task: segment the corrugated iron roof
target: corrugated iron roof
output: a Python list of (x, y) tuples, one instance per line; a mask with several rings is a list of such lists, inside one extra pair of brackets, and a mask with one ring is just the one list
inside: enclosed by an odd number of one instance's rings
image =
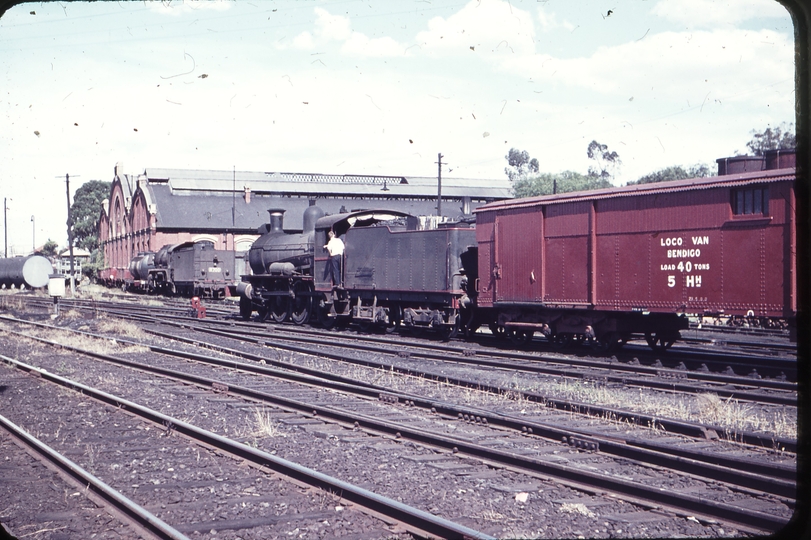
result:
[(541, 205), (547, 205), (590, 200), (596, 200), (620, 197), (667, 193), (715, 188), (721, 186), (732, 187), (751, 184), (776, 182), (796, 179), (796, 172), (795, 168), (769, 170), (721, 176), (695, 178), (665, 182), (641, 184), (584, 191), (506, 200), (489, 203), (481, 206), (472, 213), (499, 209), (510, 209)]
[[(337, 195), (361, 195), (386, 189), (391, 195), (415, 197), (435, 197), (437, 192), (437, 177), (350, 175), (335, 175), (312, 173), (262, 172), (168, 169), (146, 169), (144, 173), (150, 184), (168, 183), (173, 190), (220, 192), (242, 191), (247, 187), (253, 192)], [(507, 179), (442, 178), (442, 196), (459, 197), (470, 197), (480, 199), (504, 199), (512, 196), (511, 187)]]

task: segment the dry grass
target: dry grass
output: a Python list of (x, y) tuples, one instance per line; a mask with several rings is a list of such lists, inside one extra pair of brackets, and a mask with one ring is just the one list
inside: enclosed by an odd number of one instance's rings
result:
[(97, 324), (97, 330), (100, 332), (107, 333), (134, 338), (139, 338), (143, 337), (143, 331), (136, 324), (118, 319), (114, 319), (100, 318)]
[[(797, 438), (797, 408), (766, 407), (750, 405), (733, 400), (723, 400), (712, 394), (689, 395), (607, 385), (582, 379), (552, 378), (547, 379), (529, 376), (514, 375), (500, 385), (508, 388), (497, 395), (471, 388), (460, 388), (444, 381), (400, 374), (390, 368), (384, 369), (350, 365), (339, 365), (332, 361), (310, 357), (298, 357), (296, 362), (321, 371), (341, 374), (359, 380), (386, 386), (396, 391), (401, 391), (472, 406), (508, 408), (517, 409), (526, 414), (543, 413), (547, 404), (528, 401), (524, 394), (529, 392), (544, 396), (550, 400), (576, 401), (584, 404), (631, 411), (657, 418), (679, 420), (719, 426), (727, 439), (734, 440), (737, 433), (744, 431), (766, 434), (773, 437)], [(614, 418), (602, 418), (616, 424), (618, 430), (628, 429), (626, 425)], [(661, 424), (655, 421), (646, 428), (662, 430)], [(279, 358), (293, 362), (292, 357)]]
[(272, 438), (279, 436), (285, 436), (280, 429), (280, 423), (272, 419), (271, 415), (264, 409), (256, 409), (254, 412), (254, 416), (255, 428), (254, 433), (259, 436)]

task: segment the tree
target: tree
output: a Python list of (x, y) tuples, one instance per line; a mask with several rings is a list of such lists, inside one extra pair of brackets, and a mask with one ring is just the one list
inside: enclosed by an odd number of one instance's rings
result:
[(528, 151), (520, 151), (512, 147), (505, 157), (508, 161), (509, 166), (504, 169), (511, 183), (526, 177), (531, 173), (537, 173), (539, 169), (538, 159), (530, 158)]
[(73, 233), (74, 245), (89, 251), (95, 250), (98, 246), (98, 220), (101, 202), (109, 196), (111, 183), (97, 180), (91, 180), (77, 189), (71, 209), (71, 225)]
[(608, 146), (597, 142), (596, 140), (592, 140), (587, 149), (587, 157), (595, 162), (594, 166), (589, 167), (588, 172), (589, 176), (602, 178), (604, 179), (613, 178), (615, 173), (621, 162), (616, 151), (609, 151)]
[(48, 257), (54, 257), (57, 253), (58, 248), (58, 244), (49, 238), (42, 248), (38, 253), (43, 256)]
[(530, 177), (524, 177), (515, 182), (513, 189), (515, 197), (519, 198), (560, 193), (608, 188), (612, 186), (608, 179), (589, 175), (585, 175), (572, 171), (565, 171), (557, 174), (543, 173)]
[(685, 169), (681, 166), (672, 166), (661, 169), (641, 177), (637, 180), (628, 182), (627, 185), (643, 184), (702, 177), (715, 176), (707, 164), (696, 164)]
[(759, 133), (755, 130), (751, 131), (752, 138), (746, 145), (750, 152), (756, 156), (764, 156), (766, 151), (770, 150), (787, 149), (792, 149), (796, 148), (796, 138), (794, 124), (792, 123), (788, 124), (784, 122), (774, 128), (768, 127), (763, 131)]

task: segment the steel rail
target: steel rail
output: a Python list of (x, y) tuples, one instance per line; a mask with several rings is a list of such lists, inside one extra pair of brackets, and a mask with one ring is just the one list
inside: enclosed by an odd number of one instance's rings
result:
[[(796, 497), (795, 470), (788, 467), (775, 467), (754, 462), (676, 448), (640, 440), (612, 438), (586, 431), (529, 421), (508, 415), (471, 407), (463, 407), (390, 390), (376, 385), (360, 384), (349, 379), (332, 380), (324, 379), (319, 371), (306, 369), (309, 374), (302, 375), (234, 361), (214, 358), (184, 351), (176, 351), (162, 347), (146, 345), (129, 340), (123, 342), (148, 347), (154, 352), (200, 361), (222, 367), (228, 367), (367, 397), (389, 397), (453, 417), (472, 418), (485, 424), (499, 425), (518, 431), (599, 451), (606, 454), (665, 467), (738, 486), (792, 499)], [(358, 422), (359, 415), (336, 410), (233, 385), (165, 368), (149, 366), (112, 356), (63, 345), (41, 338), (20, 334), (51, 345), (56, 345), (107, 361), (192, 384), (205, 389), (223, 389), (232, 394), (281, 406), (309, 414), (314, 413), (346, 423)], [(410, 430), (387, 422), (364, 417), (364, 427), (383, 433), (393, 433), (420, 441), (422, 436), (413, 437)], [(464, 441), (450, 441), (436, 446), (458, 448)], [(273, 363), (288, 369), (298, 367), (291, 364), (269, 360)], [(239, 354), (241, 352), (217, 346), (224, 352)], [(257, 360), (264, 360), (262, 356), (248, 355)], [(85, 332), (73, 331), (94, 337), (99, 336)], [(186, 338), (179, 338), (192, 344), (196, 341)], [(524, 468), (532, 470), (531, 464)]]
[[(551, 408), (579, 414), (613, 418), (636, 425), (658, 426), (669, 432), (702, 439), (717, 437), (719, 433), (724, 433), (724, 429), (719, 426), (697, 424), (647, 415), (624, 410), (571, 401), (553, 399), (533, 392), (521, 391), (522, 398), (538, 403), (542, 403)], [(485, 385), (480, 382), (454, 378), (443, 375), (439, 376), (421, 371), (370, 360), (360, 359), (342, 354), (318, 351), (281, 342), (259, 339), (191, 326), (187, 324), (170, 321), (160, 321), (160, 323), (192, 329), (196, 331), (306, 354), (313, 354), (339, 361), (374, 368), (383, 368), (407, 375), (419, 377), (431, 377), (446, 383), (500, 395), (508, 390), (497, 386)], [(798, 442), (794, 439), (764, 436), (756, 433), (739, 431), (734, 434), (736, 442), (766, 448), (776, 448), (782, 451), (796, 453)], [(271, 363), (304, 373), (308, 369), (298, 366), (279, 362), (268, 358), (207, 343), (206, 347), (220, 350), (249, 359)], [(26, 324), (56, 329), (57, 327), (34, 321), (28, 321), (0, 315), (0, 319)], [(145, 330), (146, 332), (176, 340), (185, 340), (193, 344), (200, 344), (199, 340), (178, 337), (152, 330)], [(133, 344), (149, 347), (156, 351), (155, 346), (129, 341)], [(318, 378), (323, 374), (313, 370), (309, 372)], [(88, 332), (72, 330), (70, 331), (98, 337)], [(357, 381), (346, 379), (349, 384), (363, 385)], [(156, 322), (151, 318), (144, 318), (145, 322)], [(126, 342), (127, 340), (118, 337), (117, 341)], [(285, 337), (291, 341), (295, 338)]]
[[(408, 433), (408, 438), (427, 444), (446, 448), (496, 463), (509, 465), (567, 481), (583, 487), (610, 491), (625, 497), (656, 503), (709, 518), (719, 519), (765, 531), (778, 530), (788, 522), (784, 518), (688, 494), (674, 492), (557, 463), (551, 463), (486, 447), (464, 440), (412, 428), (408, 428), (355, 413), (348, 413), (325, 406), (315, 408), (310, 404), (304, 404), (312, 416), (329, 416), (336, 420), (400, 437), (404, 431)], [(430, 521), (434, 516), (415, 509), (416, 513), (406, 511), (399, 506), (405, 506), (352, 485), (215, 434), (135, 403), (1, 355), (0, 359), (17, 368), (117, 407), (239, 457), (322, 489), (335, 490), (346, 499), (384, 515), (414, 525), (412, 519), (419, 520), (418, 528), (445, 538), (464, 536), (482, 538), (477, 531), (453, 529), (457, 524), (449, 525), (439, 530), (440, 525)], [(268, 398), (293, 404), (295, 400), (277, 397), (253, 389), (229, 385), (228, 392), (261, 399)], [(205, 379), (195, 376), (184, 374), (187, 379), (198, 384)]]
[(33, 436), (0, 414), (0, 426), (26, 447), (34, 451), (55, 465), (58, 469), (77, 481), (82, 487), (90, 490), (116, 509), (131, 519), (141, 527), (150, 532), (159, 538), (170, 540), (189, 540), (189, 538), (107, 484)]
[[(508, 389), (443, 375), (439, 376), (421, 371), (370, 360), (360, 359), (341, 354), (318, 351), (289, 344), (288, 341), (315, 342), (309, 338), (303, 338), (299, 340), (292, 336), (283, 336), (281, 341), (260, 337), (256, 339), (246, 336), (190, 326), (186, 324), (169, 321), (164, 323), (232, 339), (262, 344), (266, 346), (307, 354), (315, 354), (332, 359), (369, 367), (391, 369), (400, 373), (414, 376), (440, 378), (444, 382), (465, 387), (470, 387), (496, 394), (502, 394)], [(666, 419), (619, 409), (615, 409), (577, 402), (552, 399), (534, 392), (522, 391), (522, 397), (534, 402), (543, 403), (552, 408), (595, 416), (612, 417), (638, 425), (655, 425), (663, 427), (668, 431), (694, 437), (704, 438), (712, 432), (716, 434), (725, 432), (721, 426), (698, 425), (671, 419)], [(768, 448), (778, 448), (784, 451), (796, 452), (797, 440), (764, 436), (756, 433), (746, 432), (737, 432), (735, 437), (738, 442)], [(373, 352), (382, 352), (390, 355), (392, 351), (349, 344), (341, 344), (340, 346)], [(467, 357), (451, 358), (443, 355), (442, 360), (450, 360), (463, 363), (474, 363)], [(335, 343), (326, 343), (318, 339), (315, 343), (335, 347)], [(502, 363), (493, 367), (505, 367)], [(212, 348), (217, 345), (207, 345)]]
[(398, 521), (419, 535), (429, 534), (444, 538), (463, 538), (487, 540), (495, 540), (491, 536), (372, 492), (349, 483), (214, 433), (128, 400), (57, 375), (0, 354), (0, 360), (22, 371), (35, 374), (43, 379), (88, 396), (96, 400), (116, 407), (154, 423), (259, 466), (267, 468), (306, 484), (339, 494), (344, 499), (364, 508)]
[[(443, 353), (421, 352), (411, 355), (429, 359), (492, 367), (550, 375), (583, 378), (583, 374), (578, 372), (572, 373), (565, 367), (557, 368), (535, 363), (540, 360), (559, 365), (597, 369), (613, 372), (620, 371), (663, 377), (671, 376), (672, 380), (658, 381), (648, 379), (635, 380), (619, 375), (598, 375), (601, 380), (634, 386), (686, 393), (695, 393), (705, 390), (677, 382), (684, 379), (736, 386), (735, 390), (713, 388), (712, 392), (721, 397), (759, 403), (787, 406), (796, 406), (796, 397), (783, 395), (753, 394), (740, 390), (741, 386), (777, 390), (785, 392), (796, 392), (796, 384), (782, 381), (759, 380), (755, 382), (744, 377), (657, 367), (630, 365), (615, 362), (609, 363), (578, 359), (545, 357), (508, 353), (486, 352), (487, 356), (533, 361), (532, 365), (507, 363), (469, 355), (471, 350), (445, 346), (440, 349), (446, 352), (459, 352), (461, 357), (450, 357)], [(379, 346), (363, 345), (356, 341), (393, 345), (391, 341), (366, 336), (362, 338), (353, 337), (353, 343), (346, 343), (341, 346), (369, 352), (383, 352)], [(276, 339), (322, 344), (325, 339), (322, 334), (305, 331), (286, 335), (274, 335)], [(113, 314), (146, 322), (155, 322), (154, 317), (117, 312), (113, 310)], [(419, 349), (437, 349), (441, 346), (409, 345)], [(190, 323), (186, 324), (173, 320), (168, 323), (191, 328)], [(194, 330), (215, 332), (194, 326)], [(249, 335), (264, 336), (252, 330)], [(303, 337), (299, 334), (304, 334), (311, 337)]]
[[(736, 375), (730, 376), (722, 372), (705, 372), (698, 370), (689, 370), (615, 362), (608, 366), (603, 362), (590, 360), (533, 355), (517, 351), (503, 352), (491, 350), (483, 354), (497, 358), (505, 358), (510, 360), (521, 359), (533, 362), (543, 361), (555, 363), (564, 363), (576, 366), (589, 367), (657, 376), (662, 373), (673, 373), (674, 377), (737, 385), (746, 384), (746, 377)], [(689, 356), (695, 356), (688, 351), (679, 353), (685, 356), (688, 361), (708, 363), (728, 367), (733, 364), (752, 369), (751, 377), (757, 377), (756, 370), (759, 366), (762, 371), (781, 370), (796, 375), (796, 360), (789, 360), (768, 358), (768, 364), (758, 363), (758, 357), (741, 358), (739, 354), (732, 358), (727, 354), (710, 351), (704, 351), (701, 358), (690, 360)], [(444, 352), (455, 351), (461, 354), (473, 352), (482, 355), (481, 351), (447, 345), (422, 343), (413, 347)], [(139, 314), (120, 311), (121, 304), (111, 303), (112, 307), (106, 309), (109, 313), (122, 317), (140, 319), (154, 317), (154, 313), (147, 314), (143, 313)], [(231, 321), (206, 319), (207, 324), (239, 326), (255, 329), (257, 324)], [(761, 380), (756, 383), (761, 388), (786, 389), (788, 383), (780, 381)], [(370, 336), (354, 336), (354, 340), (392, 344), (391, 340)], [(296, 333), (318, 336), (324, 334), (295, 325)], [(186, 317), (184, 312), (178, 319), (200, 322), (197, 318)], [(273, 325), (276, 330), (291, 331), (284, 325)], [(646, 349), (639, 353), (650, 356), (651, 352)], [(145, 311), (154, 311), (154, 308), (140, 307)], [(540, 369), (524, 366), (526, 370)], [(444, 358), (441, 354), (436, 358)]]
[[(646, 415), (621, 409), (615, 409), (584, 403), (554, 399), (532, 392), (521, 392), (523, 398), (559, 410), (581, 414), (611, 418), (637, 425), (660, 426), (669, 432), (701, 439), (711, 438), (725, 432), (721, 426), (695, 424), (688, 422)], [(373, 368), (392, 370), (405, 375), (420, 377), (433, 377), (446, 383), (500, 395), (507, 390), (497, 386), (485, 385), (480, 382), (435, 375), (412, 369), (370, 360), (365, 360), (342, 354), (319, 351), (318, 355), (326, 358)], [(735, 433), (735, 442), (766, 448), (776, 448), (781, 451), (797, 453), (797, 440), (778, 437), (770, 437), (756, 433), (740, 431)], [(173, 321), (161, 321), (161, 323), (188, 328), (201, 332), (305, 354), (313, 354), (312, 349), (291, 345), (286, 342), (279, 342), (195, 327)], [(207, 343), (206, 347), (244, 358), (274, 364), (284, 368), (321, 377), (323, 373), (261, 356)], [(48, 324), (0, 315), (0, 319), (47, 328), (58, 328)], [(200, 341), (151, 330), (144, 330), (155, 335), (199, 345)], [(339, 380), (352, 385), (370, 386), (355, 380), (334, 376), (334, 380)], [(130, 341), (130, 343), (149, 347), (160, 353), (160, 347)], [(100, 337), (88, 332), (70, 330), (79, 333)], [(284, 335), (283, 339), (296, 341), (294, 337)], [(304, 337), (303, 342), (312, 343), (316, 341)], [(318, 344), (334, 346), (334, 343), (317, 342)], [(147, 322), (156, 322), (150, 318), (143, 318)]]

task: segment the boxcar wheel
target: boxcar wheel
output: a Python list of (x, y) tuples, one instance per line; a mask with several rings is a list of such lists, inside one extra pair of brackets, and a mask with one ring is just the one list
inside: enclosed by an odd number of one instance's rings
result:
[(656, 352), (664, 352), (672, 346), (678, 338), (673, 336), (657, 332), (656, 334), (646, 333), (645, 337), (650, 348)]
[(505, 328), (495, 323), (490, 323), (488, 326), (491, 332), (496, 339), (502, 339), (507, 338)]
[(527, 345), (531, 342), (534, 332), (531, 330), (521, 330), (507, 329), (506, 332), (507, 337), (514, 346), (519, 347), (523, 347)]

